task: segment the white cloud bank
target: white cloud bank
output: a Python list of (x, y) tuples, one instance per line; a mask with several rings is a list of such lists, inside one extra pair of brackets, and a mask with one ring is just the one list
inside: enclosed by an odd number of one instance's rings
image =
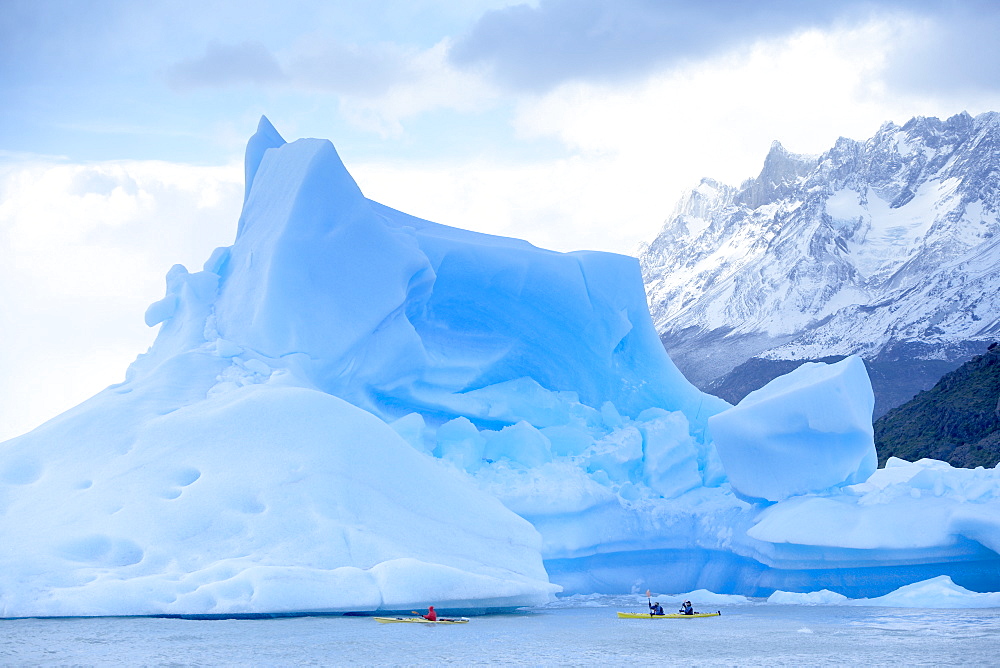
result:
[(147, 305), (163, 297), (165, 272), (176, 262), (199, 268), (214, 247), (231, 244), (242, 198), (242, 170), (239, 166), (199, 167), (158, 162), (111, 162), (80, 165), (45, 161), (21, 162), (0, 166), (0, 256), (6, 260), (0, 265), (0, 364), (5, 376), (0, 386), (0, 440), (18, 435), (84, 400), (110, 384), (122, 381), (127, 365), (148, 347), (156, 334), (142, 322)]

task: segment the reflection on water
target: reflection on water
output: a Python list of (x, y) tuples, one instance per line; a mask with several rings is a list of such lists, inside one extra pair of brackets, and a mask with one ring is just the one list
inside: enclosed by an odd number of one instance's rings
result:
[(444, 664), (481, 665), (617, 665), (654, 662), (706, 666), (816, 666), (863, 662), (867, 665), (997, 665), (1000, 655), (1000, 609), (970, 610), (906, 610), (862, 607), (769, 605), (762, 603), (710, 607), (722, 609), (722, 617), (677, 620), (617, 619), (616, 610), (641, 611), (647, 602), (633, 597), (605, 597), (559, 603), (514, 614), (474, 617), (469, 624), (437, 627), (426, 625), (382, 625), (367, 617), (311, 617), (252, 620), (195, 620), (140, 618), (33, 619), (0, 621), (0, 666), (76, 665), (374, 665), (383, 666)]

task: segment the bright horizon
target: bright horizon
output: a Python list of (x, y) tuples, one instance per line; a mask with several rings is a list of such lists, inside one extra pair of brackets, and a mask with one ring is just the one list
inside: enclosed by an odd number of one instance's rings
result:
[(797, 153), (822, 153), (840, 136), (866, 140), (885, 122), (1000, 110), (998, 7), (981, 1), (849, 1), (836, 4), (771, 0), (756, 3), (545, 0), (523, 4), (499, 0), (343, 3), (302, 2), (39, 2), (8, 0), (0, 17), (0, 86), (5, 98), (0, 125), (0, 364), (0, 441), (23, 433), (123, 378), (128, 364), (151, 344), (157, 331), (142, 324), (145, 307), (163, 296), (165, 272), (177, 262), (197, 271), (215, 247), (233, 243), (243, 190), (242, 151), (263, 114), (289, 142), (302, 136), (330, 139), (367, 197), (442, 224), (520, 238), (554, 250), (596, 249), (628, 254), (654, 238), (682, 192), (706, 175), (734, 185), (758, 174), (772, 140)]

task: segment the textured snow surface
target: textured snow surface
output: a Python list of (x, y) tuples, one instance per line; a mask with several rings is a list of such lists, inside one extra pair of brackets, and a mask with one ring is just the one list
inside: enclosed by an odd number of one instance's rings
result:
[[(500, 609), (544, 603), (557, 593), (701, 590), (743, 597), (827, 589), (851, 597), (882, 596), (902, 586), (944, 575), (974, 592), (1000, 589), (1000, 481), (996, 470), (957, 471), (940, 462), (898, 463), (867, 478), (871, 386), (858, 364), (815, 366), (777, 382), (771, 397), (737, 409), (692, 387), (665, 354), (649, 317), (636, 260), (601, 252), (554, 253), (517, 241), (437, 225), (366, 200), (329, 142), (307, 138), (287, 145), (265, 119), (247, 149), (247, 196), (235, 243), (212, 254), (200, 272), (176, 266), (167, 275), (166, 297), (148, 308), (146, 322), (161, 327), (155, 344), (130, 367), (125, 380), (0, 449), (0, 615), (269, 614), (277, 612), (408, 610), (434, 603), (439, 609)], [(731, 430), (718, 451), (707, 427), (713, 417)], [(754, 461), (739, 450), (751, 440), (768, 455)], [(750, 479), (765, 468), (773, 475), (760, 493)], [(810, 461), (821, 464), (795, 487)]]
[[(453, 606), (476, 605), (502, 607), (545, 598), (551, 588), (538, 556), (539, 537), (532, 527), (461, 478), (417, 452), (374, 416), (330, 395), (277, 382), (233, 388), (188, 405), (159, 401), (139, 388), (110, 390), (94, 399), (89, 411), (59, 419), (6, 447), (4, 544), (0, 549), (0, 603), (5, 616), (182, 613), (223, 614), (315, 610), (398, 609), (424, 605), (427, 596)], [(196, 367), (205, 361), (194, 357), (158, 374), (161, 388), (197, 382)], [(95, 411), (118, 418), (100, 425), (92, 418)], [(132, 429), (124, 428), (129, 417), (138, 418)]]

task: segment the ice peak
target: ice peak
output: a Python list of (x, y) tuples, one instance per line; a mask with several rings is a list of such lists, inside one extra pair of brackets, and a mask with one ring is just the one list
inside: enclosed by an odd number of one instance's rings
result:
[(284, 143), (284, 140), (266, 116), (267, 115), (262, 115), (259, 121), (256, 133), (257, 134), (267, 135), (275, 138), (281, 142), (279, 143)]
[(274, 127), (266, 116), (262, 115), (260, 119), (256, 133), (248, 140), (245, 156), (245, 191), (244, 204), (249, 197), (255, 175), (266, 150), (270, 148), (277, 148), (286, 143), (285, 141)]

